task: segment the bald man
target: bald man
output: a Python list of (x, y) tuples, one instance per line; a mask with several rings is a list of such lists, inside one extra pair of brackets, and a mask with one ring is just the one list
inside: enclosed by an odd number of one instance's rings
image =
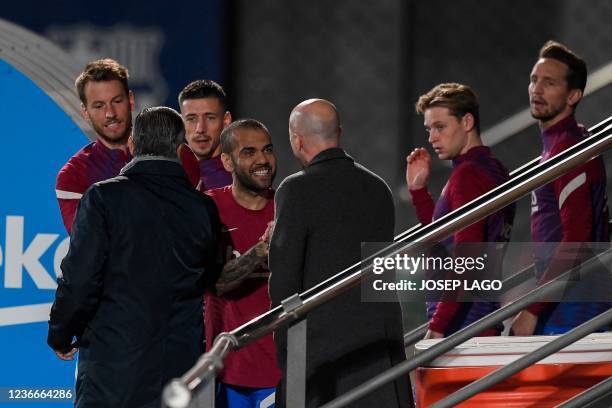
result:
[[(310, 99), (299, 104), (292, 111), (289, 122), (290, 143), (295, 156), (304, 166), (303, 170), (286, 178), (280, 185), (276, 195), (276, 223), (269, 248), (269, 264), (272, 274), (268, 285), (273, 306), (279, 305), (283, 299), (308, 289), (361, 260), (361, 242), (392, 242), (394, 231), (394, 204), (390, 189), (380, 177), (355, 162), (339, 145), (341, 130), (338, 113), (333, 103), (320, 99)], [(362, 303), (360, 288), (356, 287), (308, 314), (306, 407), (320, 406), (405, 359), (402, 335), (400, 305), (392, 303)], [(411, 402), (408, 376), (386, 385), (350, 406), (359, 407), (404, 407)], [(283, 372), (283, 379), (277, 391), (277, 406), (284, 406), (286, 367), (286, 330), (278, 330), (275, 334), (279, 364)]]

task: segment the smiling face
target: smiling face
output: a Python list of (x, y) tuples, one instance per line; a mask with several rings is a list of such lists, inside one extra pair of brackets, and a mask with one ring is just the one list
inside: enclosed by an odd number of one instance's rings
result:
[(111, 80), (109, 81), (88, 81), (84, 88), (85, 102), (81, 107), (83, 115), (91, 124), (101, 142), (109, 148), (116, 148), (126, 146), (132, 127), (132, 111), (134, 107), (134, 100), (132, 92), (126, 93), (125, 88), (119, 80)]
[(546, 128), (560, 121), (573, 113), (573, 107), (580, 99), (583, 93), (578, 89), (570, 90), (566, 79), (568, 67), (563, 63), (557, 60), (549, 58), (541, 58), (534, 66), (530, 75), (530, 81), (528, 89), (531, 113), (534, 118), (539, 120), (542, 127)]
[(276, 160), (270, 136), (266, 131), (259, 129), (239, 128), (233, 130), (234, 146), (231, 154), (222, 153), (222, 158), (225, 168), (233, 173), (234, 177), (234, 185), (238, 184), (239, 188), (250, 191), (254, 193), (258, 193), (271, 187), (273, 181), (276, 173)]
[(429, 135), (428, 140), (440, 160), (451, 160), (457, 156), (466, 153), (470, 148), (468, 131), (471, 127), (467, 116), (472, 114), (466, 114), (460, 119), (450, 113), (448, 108), (437, 106), (424, 110), (424, 125)]
[(231, 117), (230, 113), (225, 111), (221, 101), (215, 97), (205, 97), (207, 98), (188, 99), (184, 100), (181, 105), (181, 114), (185, 123), (186, 135), (186, 139), (189, 146), (200, 160), (205, 160), (218, 156), (221, 150), (220, 143), (220, 135), (222, 131), (231, 121)]

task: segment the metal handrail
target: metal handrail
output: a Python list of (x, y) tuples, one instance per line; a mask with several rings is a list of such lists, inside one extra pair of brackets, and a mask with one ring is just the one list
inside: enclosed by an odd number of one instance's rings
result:
[(405, 243), (405, 238), (372, 255), (362, 262), (357, 263), (341, 272), (337, 275), (301, 294), (302, 305), (287, 313), (279, 306), (225, 335), (215, 341), (232, 344), (225, 347), (220, 346), (203, 355), (189, 372), (169, 384), (164, 391), (164, 400), (169, 406), (173, 406), (173, 396), (189, 394), (202, 382), (214, 377), (227, 353), (231, 349), (239, 348), (305, 315), (311, 310), (343, 293), (359, 284), (363, 274), (371, 273), (373, 258), (383, 256), (392, 256), (404, 251), (425, 249), (426, 243), (437, 242), (499, 210), (535, 189), (550, 182), (575, 167), (601, 154), (612, 146), (612, 126), (608, 125), (601, 131), (544, 162), (539, 164), (460, 208), (419, 229), (419, 242)]
[(451, 408), (464, 401), (526, 368), (566, 347), (612, 321), (612, 308), (565, 333), (554, 340), (514, 361), (511, 363), (496, 370), (477, 380), (439, 401), (431, 405), (431, 408)]
[[(535, 276), (535, 264), (532, 264), (503, 280), (501, 293), (504, 293), (509, 290), (522, 283), (527, 279)], [(427, 331), (428, 323), (426, 322), (419, 326), (404, 334), (404, 346), (407, 347), (421, 340)]]
[(462, 402), (500, 382), (522, 370), (551, 355), (593, 332), (603, 326), (612, 322), (612, 308), (565, 333), (554, 340), (516, 360), (509, 364), (500, 368), (433, 404), (430, 408), (451, 408)]
[[(431, 233), (438, 230), (440, 226), (448, 226), (453, 225), (453, 219), (462, 217), (477, 210), (482, 211), (481, 205), (499, 195), (506, 189), (514, 188), (520, 186), (541, 170), (560, 162), (565, 158), (570, 156), (568, 152), (575, 152), (580, 150), (578, 146), (582, 147), (587, 146), (599, 137), (603, 136), (605, 131), (610, 130), (612, 123), (612, 115), (590, 129), (598, 130), (595, 134), (543, 163), (539, 162), (539, 158), (534, 159), (513, 172), (515, 176), (503, 184), (429, 224), (416, 226), (410, 229), (408, 234), (401, 234), (394, 238), (396, 244), (412, 241), (416, 242), (436, 242), (445, 238), (455, 232), (489, 215), (489, 213), (473, 221), (469, 220), (463, 225), (446, 235), (436, 233), (433, 237), (439, 237), (431, 241), (425, 240), (432, 237)], [(351, 277), (364, 264), (379, 256), (386, 256), (385, 251), (395, 249), (396, 245), (392, 245), (384, 249), (362, 261), (355, 264), (315, 286), (300, 294), (300, 298), (305, 299), (322, 292), (344, 280)], [(528, 193), (532, 190), (523, 192), (513, 200), (509, 200), (490, 213), (492, 213), (515, 201), (523, 195)], [(551, 177), (550, 181), (568, 171), (571, 167), (565, 168), (558, 175)], [(547, 182), (538, 185), (534, 184), (533, 190)], [(582, 162), (574, 162), (574, 167), (578, 166)], [(610, 147), (605, 147), (600, 151), (605, 151)], [(281, 308), (279, 307), (270, 311), (271, 312)], [(514, 192), (521, 190), (523, 188), (518, 188)], [(598, 156), (601, 152), (594, 154)]]
[[(338, 408), (343, 407), (363, 397), (369, 393), (449, 351), (490, 327), (504, 320), (513, 316), (538, 300), (543, 298), (547, 299), (556, 297), (565, 290), (565, 286), (557, 284), (578, 270), (599, 265), (603, 258), (608, 261), (612, 258), (612, 248), (602, 254), (596, 256), (536, 288), (501, 308), (483, 317), (477, 321), (456, 332), (433, 346), (411, 358), (381, 373), (321, 407), (322, 408)], [(573, 284), (574, 280), (568, 280), (568, 284)]]
[[(510, 180), (523, 174), (537, 165), (541, 159), (541, 155), (531, 160), (514, 170), (509, 174)], [(411, 240), (419, 234), (422, 227), (425, 227), (421, 224), (417, 224), (409, 229), (397, 235), (394, 239), (394, 241), (405, 240)], [(588, 130), (590, 134), (595, 134), (605, 129), (608, 125), (612, 124), (612, 116), (611, 116), (591, 127)]]
[[(424, 323), (404, 334), (404, 345), (407, 346), (413, 344), (422, 339), (426, 332), (427, 331), (428, 323)], [(509, 173), (510, 179), (520, 176), (537, 165), (541, 161), (541, 156), (538, 156)], [(405, 240), (412, 240), (418, 236), (424, 226), (422, 224), (418, 224), (397, 235), (394, 239), (394, 241)], [(612, 115), (588, 129), (591, 134), (597, 133), (603, 130), (612, 123)], [(522, 274), (532, 273), (534, 265), (532, 265), (514, 275), (508, 279), (515, 279), (525, 275)], [(504, 282), (504, 289), (508, 285), (512, 285), (512, 281)]]
[[(449, 220), (454, 217), (458, 217), (467, 212), (476, 205), (478, 198), (453, 211), (427, 225), (417, 224), (394, 238), (394, 242), (421, 241), (424, 236), (429, 232), (434, 224), (443, 220)], [(318, 284), (304, 292), (299, 296), (303, 298), (309, 297), (321, 291), (348, 276), (360, 267), (363, 262), (359, 262), (354, 265)], [(541, 157), (537, 157), (516, 169), (510, 175), (510, 180), (503, 185), (507, 185), (511, 181), (521, 181), (520, 177), (524, 177), (527, 172), (532, 170), (540, 163)], [(604, 130), (612, 124), (612, 115), (593, 126), (589, 128), (589, 132), (594, 135), (599, 133)], [(502, 185), (480, 197), (492, 197), (494, 191), (499, 191)], [(378, 253), (370, 257), (378, 256)]]

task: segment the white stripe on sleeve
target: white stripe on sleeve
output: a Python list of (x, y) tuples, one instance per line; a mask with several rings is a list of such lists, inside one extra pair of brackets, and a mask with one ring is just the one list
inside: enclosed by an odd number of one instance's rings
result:
[(561, 209), (564, 203), (571, 193), (581, 186), (586, 183), (586, 173), (584, 172), (577, 176), (568, 183), (565, 186), (562, 190), (559, 196), (559, 209)]
[(59, 190), (55, 190), (56, 192), (56, 197), (59, 199), (80, 199), (83, 195), (83, 194), (72, 192)]

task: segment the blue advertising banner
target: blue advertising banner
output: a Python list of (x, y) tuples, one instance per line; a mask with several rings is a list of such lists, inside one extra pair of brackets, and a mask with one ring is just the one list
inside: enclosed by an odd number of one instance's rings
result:
[[(0, 183), (3, 193), (0, 202), (0, 331), (0, 385), (3, 401), (10, 397), (10, 391), (29, 389), (72, 389), (74, 385), (75, 363), (60, 361), (46, 344), (48, 314), (54, 297), (60, 262), (67, 252), (68, 240), (60, 215), (54, 189), (56, 174), (67, 159), (89, 141), (87, 137), (65, 112), (42, 90), (31, 80), (5, 61), (0, 60), (0, 87), (3, 96), (0, 100), (0, 115), (3, 119), (2, 158), (0, 162)], [(56, 408), (63, 404), (53, 403)]]
[[(0, 20), (0, 116), (4, 124), (0, 140), (0, 186), (3, 192), (0, 202), (0, 406), (20, 402), (18, 406), (53, 407), (73, 406), (76, 362), (60, 361), (46, 343), (48, 314), (54, 297), (61, 262), (68, 249), (68, 237), (62, 222), (55, 194), (55, 180), (59, 170), (67, 160), (93, 137), (88, 125), (79, 117), (79, 102), (73, 89), (73, 80), (89, 60), (106, 57), (115, 58), (130, 71), (130, 87), (134, 90), (138, 112), (143, 106), (162, 105), (177, 107), (177, 93), (193, 79), (209, 78), (225, 84), (228, 3), (219, 0), (191, 1), (174, 4), (158, 1), (135, 1), (102, 7), (73, 0), (51, 3), (26, 0), (3, 4), (1, 17), (19, 26)], [(64, 49), (65, 53), (45, 42), (44, 37)], [(23, 27), (33, 30), (44, 39), (26, 31)]]

